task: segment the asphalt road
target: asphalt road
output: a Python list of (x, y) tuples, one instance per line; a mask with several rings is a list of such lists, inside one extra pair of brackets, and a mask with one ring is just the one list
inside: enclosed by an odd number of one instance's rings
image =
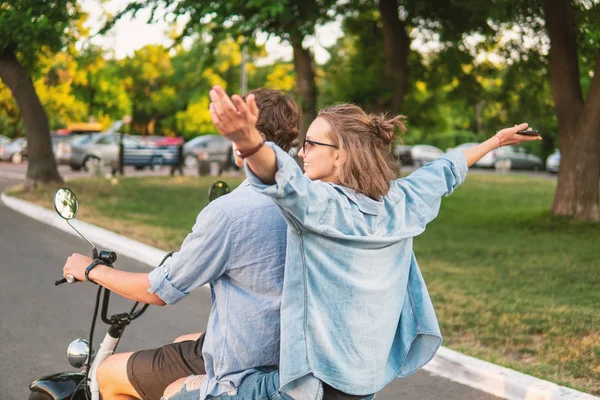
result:
[[(88, 337), (97, 287), (84, 283), (54, 287), (53, 281), (61, 277), (62, 265), (72, 252), (91, 253), (86, 242), (14, 211), (0, 203), (0, 335), (3, 339), (0, 348), (0, 400), (20, 400), (28, 397), (28, 386), (31, 381), (46, 374), (73, 370), (66, 359), (66, 348), (73, 338)], [(164, 307), (150, 307), (146, 313), (126, 329), (118, 350), (123, 351), (156, 347), (182, 334), (204, 330), (210, 308), (210, 295), (208, 289), (200, 288), (177, 305)], [(423, 370), (408, 378), (394, 380), (376, 398), (383, 400), (407, 399), (432, 400), (484, 400), (497, 398), (439, 377), (434, 377)], [(20, 183), (19, 171), (3, 163), (0, 167), (0, 193), (12, 185)], [(115, 267), (132, 271), (149, 271), (148, 267), (125, 257), (119, 257)], [(112, 295), (111, 312), (124, 312), (130, 308), (131, 302)], [(100, 322), (97, 327), (94, 342), (98, 344), (105, 333), (105, 326)]]

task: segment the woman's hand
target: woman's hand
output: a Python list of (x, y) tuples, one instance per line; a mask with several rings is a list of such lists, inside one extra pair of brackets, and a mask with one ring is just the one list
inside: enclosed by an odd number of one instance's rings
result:
[(542, 140), (541, 136), (527, 136), (518, 134), (517, 132), (528, 128), (528, 123), (523, 123), (510, 128), (506, 128), (499, 131), (492, 137), (479, 145), (472, 147), (464, 151), (467, 164), (470, 167), (482, 158), (488, 153), (502, 146), (519, 144), (527, 141)]
[(542, 140), (540, 135), (535, 136), (531, 136), (521, 135), (517, 133), (518, 131), (527, 129), (527, 130), (531, 130), (531, 128), (528, 129), (528, 125), (527, 123), (523, 123), (510, 128), (506, 128), (499, 131), (494, 135), (498, 143), (498, 147), (509, 145), (516, 145), (527, 141)]
[(247, 97), (246, 102), (238, 95), (234, 95), (230, 98), (221, 86), (215, 85), (210, 92), (211, 103), (210, 106), (210, 112), (213, 123), (221, 135), (235, 143), (237, 148), (243, 151), (255, 147), (262, 139), (255, 126), (259, 115), (259, 111), (254, 98), (252, 94)]

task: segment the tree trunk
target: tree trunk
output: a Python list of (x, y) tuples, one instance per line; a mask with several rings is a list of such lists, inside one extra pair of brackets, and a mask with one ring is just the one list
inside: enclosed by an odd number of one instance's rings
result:
[(25, 185), (26, 189), (33, 188), (39, 183), (47, 183), (52, 182), (63, 183), (62, 179), (58, 172), (55, 158), (52, 150), (47, 117), (38, 97), (28, 71), (23, 67), (12, 53), (0, 54), (0, 78), (11, 91), (19, 107), (27, 140), (28, 156), (29, 160)]
[(302, 117), (300, 123), (300, 128), (299, 139), (301, 143), (304, 140), (307, 130), (311, 122), (316, 118), (317, 90), (315, 79), (314, 63), (310, 51), (306, 49), (302, 46), (303, 37), (300, 35), (290, 35), (290, 41), (293, 48), (294, 66), (296, 74), (296, 90), (300, 97), (302, 109)]
[(397, 0), (380, 0), (379, 5), (383, 26), (383, 33), (385, 56), (385, 72), (386, 78), (392, 88), (391, 111), (398, 114), (401, 113), (404, 97), (407, 89), (408, 75), (408, 57), (410, 50), (410, 39), (406, 31), (406, 27), (405, 22), (400, 19), (398, 14), (399, 6)]
[(570, 0), (546, 0), (544, 5), (546, 24), (551, 41), (550, 60), (551, 87), (557, 113), (561, 158), (558, 180), (552, 211), (553, 215), (570, 217), (583, 220), (599, 220), (600, 139), (600, 62), (600, 51), (596, 59), (594, 75), (586, 100), (584, 102), (580, 82), (574, 15)]

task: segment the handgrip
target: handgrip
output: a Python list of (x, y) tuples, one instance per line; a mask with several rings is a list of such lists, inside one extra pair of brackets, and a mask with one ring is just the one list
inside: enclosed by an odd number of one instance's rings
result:
[[(61, 284), (66, 283), (68, 282), (66, 278), (63, 278), (60, 280), (55, 281), (55, 286), (57, 286)], [(79, 282), (79, 280), (75, 278), (74, 277), (74, 282), (72, 283)]]

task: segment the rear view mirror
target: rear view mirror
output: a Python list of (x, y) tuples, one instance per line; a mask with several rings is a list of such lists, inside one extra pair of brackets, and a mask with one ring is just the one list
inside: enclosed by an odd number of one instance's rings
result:
[(209, 201), (212, 201), (211, 202), (219, 197), (229, 193), (230, 192), (230, 188), (226, 182), (219, 180), (218, 180), (211, 185), (209, 189)]
[(78, 212), (78, 201), (73, 191), (67, 188), (62, 188), (57, 190), (54, 196), (54, 205), (55, 209), (60, 216), (65, 219), (68, 220), (75, 218)]

